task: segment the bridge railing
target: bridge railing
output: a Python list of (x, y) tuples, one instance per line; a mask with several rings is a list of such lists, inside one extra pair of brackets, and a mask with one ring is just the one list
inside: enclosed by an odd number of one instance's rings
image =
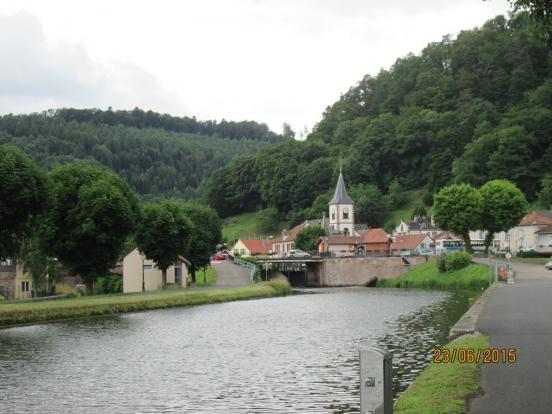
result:
[(250, 278), (252, 285), (254, 282), (254, 278), (256, 274), (257, 270), (257, 265), (253, 264), (253, 263), (242, 260), (238, 258), (234, 257), (234, 263), (241, 266), (245, 267), (251, 270), (250, 274)]

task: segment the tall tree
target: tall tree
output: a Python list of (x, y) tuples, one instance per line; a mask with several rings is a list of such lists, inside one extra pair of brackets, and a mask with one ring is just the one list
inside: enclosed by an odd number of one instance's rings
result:
[(185, 253), (186, 259), (190, 261), (191, 265), (190, 271), (192, 278), (192, 282), (196, 283), (196, 271), (209, 265), (211, 256), (216, 250), (216, 245), (222, 241), (221, 225), (220, 220), (215, 210), (198, 204), (187, 203), (182, 206), (184, 212), (190, 220), (192, 225), (189, 237), (188, 247)]
[(472, 251), (469, 233), (470, 230), (476, 230), (479, 226), (481, 222), (482, 205), (480, 193), (474, 188), (467, 184), (454, 184), (443, 188), (435, 195), (433, 212), (436, 223), (442, 228), (453, 232), (461, 236), (464, 240), (466, 251), (470, 254)]
[(64, 165), (53, 170), (50, 176), (53, 196), (52, 207), (47, 215), (48, 229), (44, 237), (48, 255), (57, 257), (72, 273), (80, 275), (85, 281), (87, 294), (92, 294), (95, 279), (106, 274), (115, 264), (128, 236), (133, 232), (138, 212), (137, 198), (124, 180), (111, 172), (99, 167), (80, 163)]
[(300, 249), (306, 251), (313, 251), (317, 249), (318, 242), (319, 238), (325, 235), (325, 230), (320, 226), (314, 225), (312, 226), (308, 226), (302, 229), (296, 236), (294, 243), (295, 248)]
[(46, 174), (38, 168), (34, 162), (17, 148), (7, 145), (0, 145), (0, 258), (12, 257), (17, 254), (25, 236), (29, 235), (33, 219), (43, 211), (48, 202), (48, 186)]
[(502, 231), (507, 231), (511, 228), (517, 225), (525, 214), (528, 206), (526, 199), (522, 192), (513, 184), (506, 180), (494, 180), (488, 182), (479, 189), (481, 197), (482, 208), (481, 221), (481, 228), (487, 231), (485, 242), (485, 253), (487, 253), (490, 245), (492, 242), (494, 233)]
[(540, 206), (545, 209), (552, 209), (552, 175), (546, 175), (541, 181), (541, 189), (538, 200)]
[(189, 247), (190, 237), (192, 233), (192, 223), (186, 214), (182, 203), (172, 200), (164, 200), (157, 203), (150, 203), (143, 206), (135, 237), (138, 248), (148, 259), (153, 260), (162, 272), (162, 285), (165, 289), (167, 282), (167, 269), (177, 262), (179, 255), (184, 255)]

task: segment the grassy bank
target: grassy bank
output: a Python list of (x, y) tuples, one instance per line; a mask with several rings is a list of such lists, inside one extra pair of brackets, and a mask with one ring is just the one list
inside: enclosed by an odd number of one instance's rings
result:
[(291, 292), (290, 286), (286, 281), (275, 280), (270, 282), (230, 289), (196, 291), (181, 289), (132, 294), (106, 295), (65, 299), (47, 302), (29, 302), (0, 304), (0, 327), (54, 320), (116, 314), (148, 310), (223, 302), (265, 297), (283, 296)]
[[(431, 363), (425, 370), (396, 402), (394, 408), (394, 414), (440, 414), (444, 413), (453, 414), (466, 413), (468, 408), (467, 399), (479, 393), (479, 378), (480, 364), (474, 363)], [(483, 336), (470, 335), (463, 337), (445, 346), (449, 349), (482, 349), (488, 347), (488, 339)]]
[(414, 268), (408, 272), (396, 278), (378, 280), (378, 286), (382, 287), (438, 289), (442, 290), (455, 289), (480, 290), (487, 289), (489, 282), (489, 271), (488, 266), (480, 264), (473, 263), (462, 269), (455, 271), (440, 273), (438, 270), (436, 261), (430, 261)]
[[(217, 270), (210, 266), (206, 268), (205, 276), (202, 269), (196, 272), (196, 286), (198, 287), (211, 286), (215, 284), (218, 278)], [(188, 275), (188, 279), (191, 283), (191, 275)]]

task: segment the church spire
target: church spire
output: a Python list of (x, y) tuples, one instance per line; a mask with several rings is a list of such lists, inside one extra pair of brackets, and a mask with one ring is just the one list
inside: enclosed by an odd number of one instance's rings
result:
[(340, 171), (335, 191), (332, 200), (328, 203), (329, 205), (338, 204), (354, 204), (354, 202), (348, 195), (344, 181), (343, 175), (341, 169), (341, 161), (340, 163)]

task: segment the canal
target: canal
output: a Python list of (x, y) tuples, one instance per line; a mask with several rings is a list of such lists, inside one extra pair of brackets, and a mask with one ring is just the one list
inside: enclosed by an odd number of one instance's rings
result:
[(6, 413), (273, 413), (353, 413), (359, 410), (358, 349), (365, 346), (377, 346), (393, 352), (394, 392), (398, 396), (430, 361), (434, 347), (446, 344), (449, 327), (469, 308), (470, 294), (386, 289), (348, 288), (319, 290), (320, 293), (156, 311), (15, 328), (0, 330), (0, 413)]

